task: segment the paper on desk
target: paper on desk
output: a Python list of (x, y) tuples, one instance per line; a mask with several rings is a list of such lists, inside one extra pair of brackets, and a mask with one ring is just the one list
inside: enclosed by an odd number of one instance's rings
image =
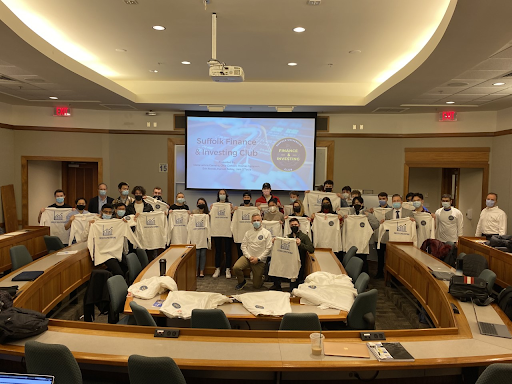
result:
[(75, 254), (79, 251), (75, 250), (73, 251), (62, 251), (57, 253), (57, 255), (68, 255)]

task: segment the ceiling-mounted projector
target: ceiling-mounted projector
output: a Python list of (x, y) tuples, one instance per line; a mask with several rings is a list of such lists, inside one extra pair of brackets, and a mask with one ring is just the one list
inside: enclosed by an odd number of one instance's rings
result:
[(229, 66), (223, 63), (216, 59), (216, 29), (217, 17), (216, 13), (212, 13), (212, 59), (208, 60), (209, 70), (209, 74), (213, 81), (218, 82), (244, 82), (244, 72), (242, 68), (238, 66)]

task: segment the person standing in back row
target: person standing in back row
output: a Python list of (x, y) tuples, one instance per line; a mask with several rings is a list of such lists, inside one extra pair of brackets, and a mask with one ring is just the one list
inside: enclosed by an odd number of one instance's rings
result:
[(255, 202), (256, 207), (258, 207), (262, 204), (268, 204), (268, 202), (272, 199), (276, 199), (279, 210), (282, 211), (282, 205), (278, 197), (274, 196), (272, 193), (271, 187), (270, 183), (264, 183), (262, 187), (262, 196), (258, 198)]
[(120, 203), (122, 203), (126, 206), (127, 206), (135, 201), (133, 197), (129, 196), (130, 191), (129, 190), (129, 185), (125, 182), (121, 182), (118, 184), (119, 196), (119, 197), (113, 200), (112, 205), (116, 205)]
[(97, 213), (101, 212), (101, 208), (106, 204), (113, 204), (114, 199), (108, 196), (107, 195), (107, 185), (104, 183), (100, 183), (98, 186), (98, 195), (92, 198), (91, 199), (88, 206), (88, 211), (91, 213)]
[(491, 192), (486, 196), (486, 207), (481, 212), (477, 227), (475, 236), (477, 237), (484, 236), (489, 239), (493, 235), (506, 235), (507, 231), (507, 214), (497, 206), (498, 194)]
[[(73, 208), (70, 205), (65, 203), (65, 194), (63, 190), (61, 189), (57, 189), (54, 193), (55, 201), (57, 201), (53, 204), (48, 206), (47, 208)], [(38, 223), (40, 223), (42, 214), (45, 210), (46, 208), (42, 208), (39, 213), (38, 218)]]
[(452, 206), (452, 199), (450, 194), (443, 194), (441, 198), (441, 203), (442, 207), (435, 212), (436, 230), (436, 239), (443, 242), (446, 242), (450, 241), (454, 243), (458, 243), (458, 238), (463, 235), (463, 215), (460, 210)]
[[(225, 265), (226, 271), (226, 278), (231, 279), (232, 256), (232, 251), (233, 237), (212, 237), (212, 240), (215, 246), (215, 270), (212, 276), (214, 278), (219, 278), (221, 270), (220, 269), (222, 262), (223, 256), (222, 258), (224, 252), (226, 256), (226, 261)], [(229, 214), (231, 215), (233, 211), (233, 207), (229, 200), (229, 196), (226, 190), (222, 189), (217, 192), (217, 203), (226, 203), (230, 204), (230, 210)]]

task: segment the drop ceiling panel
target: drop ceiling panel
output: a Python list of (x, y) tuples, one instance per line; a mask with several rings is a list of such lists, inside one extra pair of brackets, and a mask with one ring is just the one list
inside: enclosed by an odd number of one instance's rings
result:
[(494, 58), (507, 58), (512, 59), (512, 47), (510, 47), (505, 49), (493, 56), (491, 57)]
[(474, 95), (481, 94), (479, 95), (486, 94), (490, 94), (499, 91), (499, 87), (484, 87), (476, 86), (462, 91), (458, 94), (476, 94)]
[(470, 70), (465, 72), (458, 76), (455, 80), (460, 81), (458, 80), (464, 81), (460, 79), (481, 79), (482, 81), (505, 74), (508, 71), (498, 70)]
[(473, 70), (499, 70), (508, 71), (512, 70), (512, 58), (498, 58), (494, 57), (484, 61), (478, 65), (473, 68)]

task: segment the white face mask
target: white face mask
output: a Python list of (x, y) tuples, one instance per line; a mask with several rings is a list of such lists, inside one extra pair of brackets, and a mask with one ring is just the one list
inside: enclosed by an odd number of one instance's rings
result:
[(269, 206), (269, 210), (271, 213), (275, 213), (277, 211), (277, 207), (275, 206), (271, 206), (270, 208)]
[(347, 193), (342, 193), (342, 197), (345, 199), (348, 199), (349, 198), (349, 194)]
[(446, 209), (451, 207), (451, 203), (449, 202), (442, 202), (442, 204), (443, 208), (447, 208)]

